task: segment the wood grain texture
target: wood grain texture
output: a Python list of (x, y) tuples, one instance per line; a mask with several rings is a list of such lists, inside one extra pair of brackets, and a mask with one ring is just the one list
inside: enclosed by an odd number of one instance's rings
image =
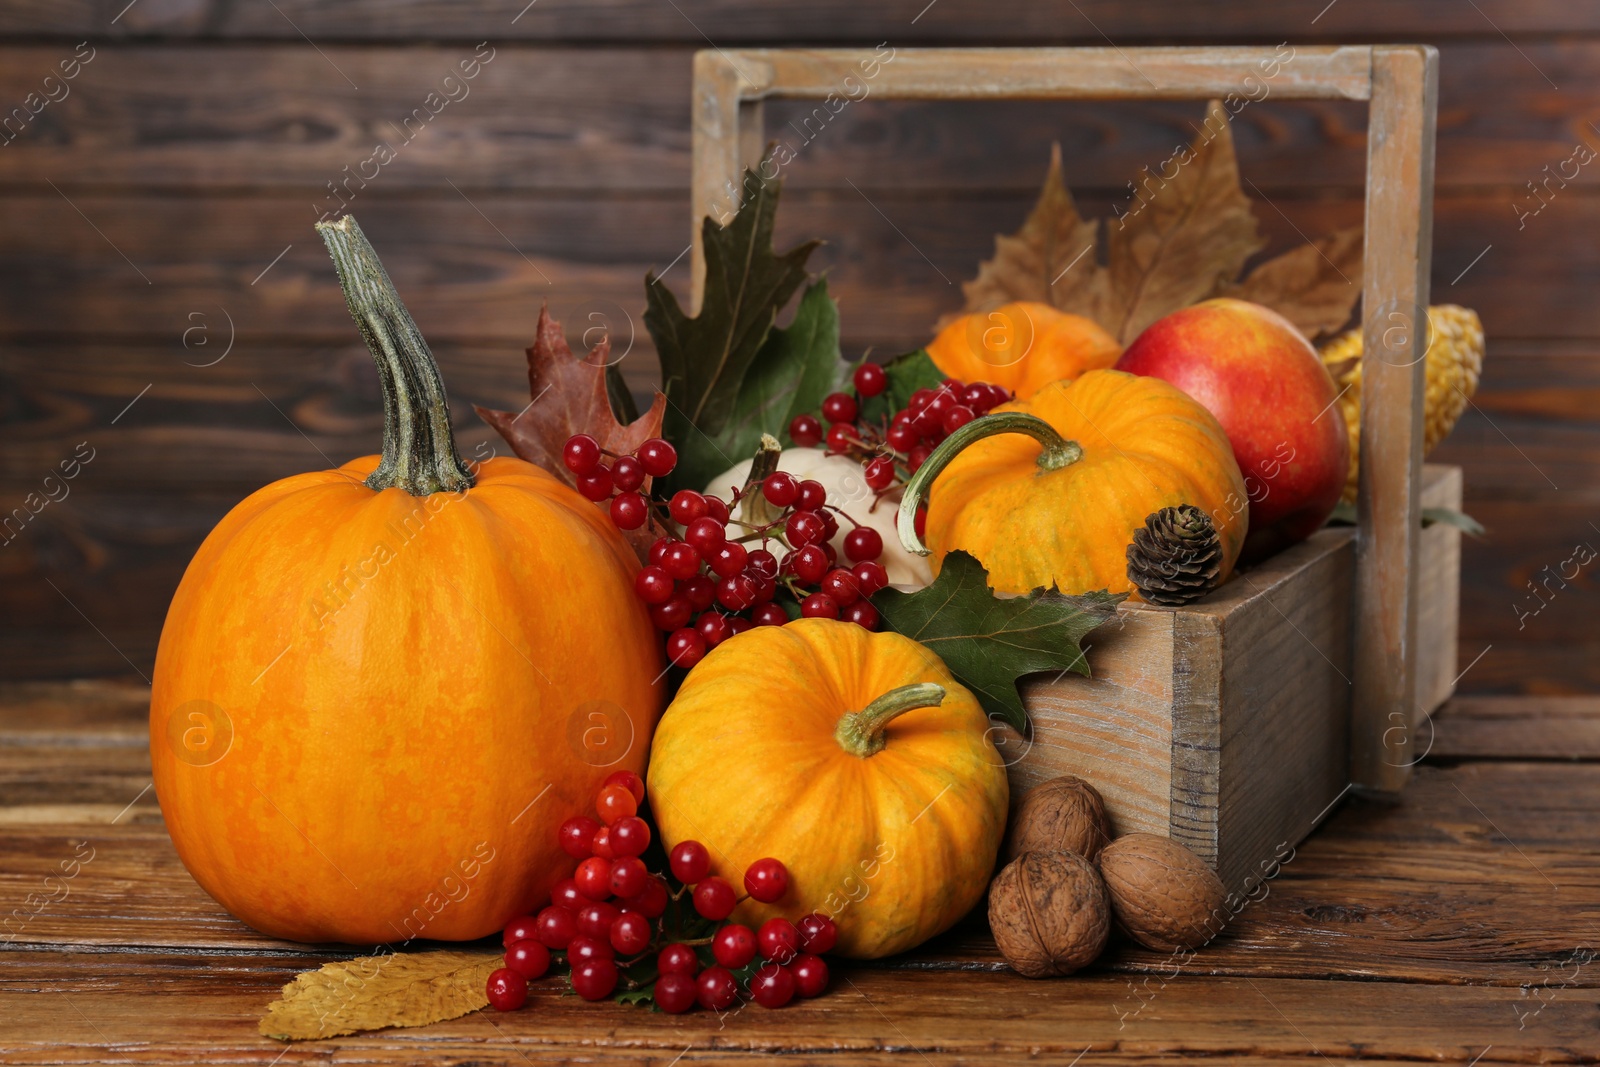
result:
[(1201, 99), (1245, 92), (1247, 78), (1253, 87), (1275, 57), (1285, 67), (1272, 83), (1281, 96), (1292, 99), (1367, 99), (1372, 88), (1370, 50), (1357, 45), (1298, 48), (1291, 64), (1271, 48), (1218, 46), (1199, 48), (1121, 48), (1114, 46), (1064, 49), (1048, 48), (926, 48), (895, 50), (891, 63), (877, 50), (766, 49), (723, 53), (723, 59), (742, 71), (750, 95), (779, 98), (818, 99), (841, 94), (846, 77), (860, 78), (879, 61), (882, 65), (873, 83), (878, 92), (891, 99)]
[[(1363, 342), (1360, 424), (1361, 465), (1356, 505), (1360, 535), (1357, 544), (1349, 775), (1358, 789), (1380, 793), (1397, 793), (1410, 773), (1410, 731), (1418, 696), (1418, 558), (1423, 410), (1426, 307), (1432, 254), (1434, 139), (1437, 105), (1437, 55), (1434, 49), (1379, 46), (1372, 52), (1372, 96), (1368, 144), (1362, 310)], [(1405, 324), (1397, 341), (1396, 322)]]
[[(1506, 990), (1318, 981), (1182, 977), (1167, 984), (1147, 1011), (1130, 1021), (1118, 1017), (1133, 1000), (1122, 978), (1087, 976), (1067, 981), (1035, 982), (1009, 975), (965, 975), (845, 969), (827, 996), (770, 1013), (753, 1006), (722, 1019), (706, 1011), (673, 1018), (618, 1004), (589, 1005), (542, 985), (524, 1010), (508, 1015), (476, 1014), (419, 1030), (360, 1035), (301, 1047), (295, 1059), (326, 1057), (384, 1063), (468, 1055), (473, 1062), (588, 1062), (611, 1063), (754, 1062), (778, 1052), (809, 1062), (851, 1063), (892, 1053), (908, 1062), (1010, 1062), (1047, 1060), (1126, 1063), (1165, 1058), (1332, 1056), (1471, 1059), (1493, 1046), (1481, 1062), (1580, 1061), (1587, 1055), (1592, 1007), (1580, 990), (1559, 995), (1522, 1031)], [(193, 1062), (202, 1057), (270, 1061), (283, 1047), (254, 1034), (254, 1016), (275, 991), (278, 966), (252, 974), (249, 960), (171, 967), (158, 986), (174, 1014), (151, 1014), (149, 993), (89, 958), (97, 980), (81, 991), (61, 981), (28, 981), (34, 990), (0, 993), (0, 1007), (11, 1021), (0, 1054), (19, 1059), (47, 1054), (53, 1062), (97, 1061), (117, 1046), (136, 1043), (140, 1062)], [(83, 956), (65, 953), (60, 966), (76, 968)], [(64, 1008), (67, 996), (85, 1017)]]
[[(528, 1010), (298, 1047), (283, 1059), (337, 1058), (379, 1063), (445, 1058), (495, 1062), (574, 1058), (593, 1063), (737, 1062), (773, 1052), (843, 1064), (886, 1053), (933, 1063), (1063, 1060), (1128, 1064), (1153, 1058), (1306, 1062), (1311, 1056), (1508, 1062), (1593, 1062), (1593, 1001), (1600, 979), (1583, 954), (1600, 919), (1593, 822), (1585, 800), (1600, 786), (1600, 766), (1593, 762), (1519, 762), (1541, 748), (1526, 732), (1507, 731), (1502, 761), (1422, 766), (1399, 806), (1348, 800), (1308, 842), (1277, 865), (1219, 940), (1184, 965), (1121, 941), (1089, 971), (1066, 980), (1028, 981), (1006, 973), (978, 917), (910, 955), (871, 966), (839, 966), (828, 996), (783, 1010), (669, 1016), (560, 996), (558, 982), (538, 983)], [(28, 893), (55, 896), (23, 923), (10, 910), (11, 938), (0, 943), (0, 1057), (7, 1062), (192, 1062), (205, 1057), (271, 1063), (284, 1049), (254, 1033), (260, 1010), (294, 974), (351, 950), (274, 943), (224, 915), (181, 869), (155, 812), (107, 826), (65, 822), (0, 828), (0, 900), (28, 909)], [(57, 781), (84, 774), (103, 798), (113, 796), (126, 736), (142, 722), (142, 690), (108, 684), (0, 686), (0, 749), (77, 749), (82, 763), (52, 765)], [(1464, 710), (1478, 720), (1592, 719), (1592, 703), (1518, 700), (1480, 701)], [(72, 855), (87, 856), (62, 893), (44, 879)], [(44, 736), (34, 726), (45, 708), (76, 725)], [(1439, 719), (1446, 740), (1454, 715), (1449, 709)]]
[[(1217, 740), (1204, 776), (1210, 792), (1205, 805), (1180, 804), (1183, 794), (1173, 795), (1173, 834), (1196, 848), (1193, 838), (1179, 832), (1204, 817), (1202, 838), (1226, 885), (1236, 891), (1297, 843), (1326, 815), (1350, 781), (1349, 723), (1353, 673), (1351, 631), (1357, 559), (1349, 530), (1322, 530), (1311, 539), (1238, 576), (1249, 595), (1230, 610), (1211, 609), (1217, 624), (1215, 639), (1204, 655), (1221, 666), (1212, 706)], [(1174, 746), (1173, 761), (1192, 760), (1194, 754)]]
[[(241, 43), (224, 50), (144, 43), (102, 48), (59, 103), (52, 103), (0, 155), (0, 186), (88, 188), (205, 189), (283, 186), (306, 190), (308, 203), (328, 199), (327, 184), (356, 173), (380, 141), (396, 148), (371, 189), (490, 190), (682, 195), (690, 176), (690, 57), (686, 51), (654, 48), (584, 50), (507, 44), (496, 38), (494, 58), (477, 77), (450, 90), (454, 99), (423, 124), (414, 113), (475, 46), (327, 45), (325, 53), (362, 85), (355, 91), (311, 48)], [(797, 158), (782, 169), (788, 188), (846, 191), (952, 190), (1033, 195), (1042, 179), (1050, 141), (1062, 143), (1067, 180), (1074, 189), (1116, 190), (1190, 139), (1203, 111), (1200, 101), (911, 101), (883, 99), (866, 80), (846, 107), (817, 114), (818, 102), (767, 101), (765, 135), (789, 145)], [(1441, 46), (1440, 94), (1449, 103), (1439, 127), (1437, 186), (1442, 190), (1507, 186), (1504, 213), (1531, 196), (1524, 184), (1571, 155), (1575, 143), (1600, 138), (1571, 117), (1600, 107), (1600, 89), (1587, 74), (1600, 60), (1600, 41), (1519, 41), (1527, 59), (1499, 40)], [(1361, 103), (1293, 101), (1273, 95), (1272, 82), (1232, 120), (1234, 141), (1246, 175), (1271, 197), (1292, 190), (1355, 189), (1363, 179), (1366, 108)], [(62, 56), (55, 45), (0, 46), (0, 101), (21, 101)], [(1551, 109), (1542, 70), (1559, 83), (1571, 111)]]
[(1022, 693), (1032, 721), (1032, 737), (1025, 741), (1007, 730), (995, 738), (1008, 765), (1014, 804), (1028, 788), (1060, 775), (1073, 774), (1094, 781), (1106, 802), (1115, 832), (1166, 832), (1170, 822), (1173, 751), (1174, 659), (1174, 615), (1125, 604), (1114, 619), (1093, 633), (1085, 646), (1092, 676), (1034, 677), (1023, 686)]
[[(1416, 726), (1453, 694), (1459, 673), (1458, 666), (1462, 530), (1447, 523), (1434, 523), (1419, 532), (1417, 553), (1418, 587), (1416, 634)], [(1463, 475), (1460, 468), (1425, 463), (1419, 493), (1419, 507), (1461, 511), (1463, 504)]]
[[(76, 341), (131, 338), (169, 345), (177, 356), (194, 311), (221, 331), (225, 308), (244, 340), (344, 342), (348, 332), (324, 256), (305, 236), (314, 220), (313, 197), (284, 193), (218, 194), (193, 203), (183, 198), (76, 193), (70, 204), (47, 188), (43, 194), (17, 193), (0, 200), (0, 222), (14, 239), (0, 250), (0, 339)], [(430, 340), (506, 343), (518, 352), (544, 298), (569, 322), (585, 308), (630, 312), (640, 339), (644, 272), (673, 264), (688, 246), (685, 200), (548, 198), (488, 191), (419, 200), (375, 189), (352, 204)], [(855, 357), (866, 343), (902, 349), (927, 342), (933, 321), (961, 302), (956, 283), (992, 252), (993, 234), (1015, 229), (1031, 203), (1032, 195), (872, 197), (796, 192), (778, 210), (777, 242), (782, 249), (816, 236), (828, 241), (810, 260), (813, 270), (826, 270), (841, 308), (846, 353)], [(1600, 223), (1600, 199), (1573, 192), (1534, 221), (1551, 225), (1519, 234), (1507, 195), (1457, 194), (1436, 203), (1435, 282), (1441, 298), (1485, 309), (1492, 365), (1498, 337), (1545, 344), (1600, 335), (1600, 308), (1586, 298), (1583, 279), (1600, 270), (1600, 250), (1582, 236)], [(1272, 253), (1298, 245), (1302, 237), (1361, 222), (1361, 199), (1334, 193), (1311, 201), (1276, 197), (1259, 214)], [(1109, 215), (1112, 200), (1084, 198), (1083, 211)], [(94, 291), (93, 316), (84, 316), (74, 292)], [(668, 285), (686, 284), (685, 256), (667, 275)], [(75, 211), (74, 204), (103, 230), (103, 238)], [(251, 283), (288, 247), (287, 253), (253, 287)]]
[(1522, 698), (1513, 705), (1498, 697), (1460, 697), (1452, 701), (1434, 717), (1435, 735), (1428, 750), (1430, 758), (1441, 760), (1457, 759), (1494, 760), (1500, 759), (1574, 761), (1600, 759), (1600, 698)]
[(510, 1), (464, 5), (440, 0), (277, 0), (278, 11), (214, 0), (179, 3), (139, 3), (117, 19), (124, 4), (114, 0), (23, 0), (7, 5), (0, 20), (0, 33), (81, 38), (88, 33), (137, 38), (302, 40), (301, 33), (316, 40), (415, 39), (477, 41), (485, 37), (587, 44), (627, 41), (671, 42), (700, 48), (708, 37), (720, 45), (781, 40), (869, 45), (887, 37), (897, 41), (1014, 44), (1103, 44), (1107, 35), (1120, 44), (1138, 40), (1255, 41), (1273, 43), (1282, 40), (1375, 41), (1489, 36), (1496, 26), (1508, 34), (1541, 35), (1600, 31), (1600, 13), (1559, 0), (1476, 0), (1475, 6), (1357, 0), (1343, 0), (1325, 13), (1318, 4), (1284, 4), (1261, 0), (1202, 7), (1182, 0), (1156, 0), (1132, 6), (1113, 0), (1011, 0), (997, 4), (894, 2), (870, 6), (833, 0), (803, 8), (742, 3), (737, 0), (692, 0), (664, 8), (647, 0), (544, 0), (531, 7)]

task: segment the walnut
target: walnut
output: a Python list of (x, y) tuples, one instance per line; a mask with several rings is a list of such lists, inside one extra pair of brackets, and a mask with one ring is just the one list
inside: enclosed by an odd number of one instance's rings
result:
[(1040, 784), (1024, 795), (1011, 821), (1005, 844), (1004, 856), (1008, 862), (1028, 851), (1071, 851), (1093, 861), (1110, 839), (1109, 826), (1102, 797), (1091, 784), (1074, 776), (1063, 776)]
[(1216, 873), (1197, 855), (1174, 839), (1146, 833), (1132, 833), (1117, 839), (1100, 852), (1099, 865), (1118, 923), (1140, 944), (1153, 950), (1169, 952), (1200, 947), (1208, 942), (1226, 922), (1226, 890)]
[(1104, 883), (1092, 864), (1076, 853), (1057, 851), (1027, 851), (1003, 869), (990, 884), (988, 914), (995, 942), (1009, 965), (1023, 976), (1038, 977), (1069, 974), (1093, 962), (1101, 953), (1109, 936), (1111, 909)]

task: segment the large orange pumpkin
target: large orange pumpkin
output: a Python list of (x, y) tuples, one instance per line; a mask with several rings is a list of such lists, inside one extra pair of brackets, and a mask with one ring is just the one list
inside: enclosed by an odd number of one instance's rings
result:
[(1121, 346), (1094, 321), (1041, 303), (1016, 302), (992, 311), (968, 313), (948, 324), (926, 348), (930, 358), (945, 374), (964, 382), (983, 381), (1005, 386), (1020, 399), (1029, 399), (1042, 387), (1057, 380), (1074, 379), (1089, 370), (1110, 367), (1121, 356)]
[[(898, 525), (908, 548), (931, 552), (936, 565), (949, 550), (964, 549), (985, 564), (993, 589), (1016, 593), (1053, 585), (1065, 594), (1091, 591), (1134, 592), (1127, 576), (1126, 548), (1149, 515), (1165, 507), (1189, 504), (1206, 511), (1218, 531), (1225, 555), (1220, 578), (1227, 579), (1246, 534), (1249, 504), (1240, 470), (1221, 426), (1203, 406), (1164, 381), (1113, 370), (1091, 370), (1075, 381), (1049, 384), (1031, 399), (1001, 406), (953, 433), (915, 474), (902, 499)], [(923, 548), (912, 529), (914, 514), (930, 484)]]
[(151, 753), (160, 805), (179, 856), (202, 887), (236, 916), (265, 933), (301, 941), (385, 942), (479, 938), (542, 900), (574, 864), (557, 846), (556, 826), (571, 812), (587, 808), (602, 778), (617, 769), (641, 770), (661, 703), (659, 643), (631, 586), (636, 557), (597, 508), (543, 470), (516, 458), (489, 458), (472, 474), (457, 457), (436, 367), (359, 230), (349, 218), (324, 231), (362, 332), (374, 340), (388, 407), (384, 454), (275, 482), (236, 506), (207, 537), (185, 573), (161, 633), (151, 707)]
[(906, 950), (951, 926), (984, 896), (1007, 818), (1008, 787), (1004, 764), (990, 738), (989, 723), (975, 698), (924, 645), (894, 633), (872, 633), (850, 622), (804, 618), (782, 627), (759, 627), (723, 642), (692, 670), (657, 728), (647, 780), (653, 810), (667, 847), (692, 838), (708, 846), (715, 871), (738, 887), (748, 864), (767, 855), (784, 861), (792, 879), (786, 896), (771, 905), (745, 899), (733, 917), (752, 926), (778, 914), (793, 919), (821, 910), (837, 922), (839, 954), (870, 959)]

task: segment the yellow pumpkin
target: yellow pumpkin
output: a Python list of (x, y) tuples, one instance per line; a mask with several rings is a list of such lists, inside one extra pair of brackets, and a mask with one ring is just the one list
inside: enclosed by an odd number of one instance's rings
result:
[[(176, 852), (200, 885), (237, 917), (268, 935), (309, 942), (399, 943), (415, 937), (456, 940), (480, 938), (539, 903), (575, 863), (557, 845), (557, 826), (571, 812), (587, 809), (606, 774), (643, 767), (651, 728), (662, 705), (660, 642), (631, 587), (638, 560), (599, 509), (549, 474), (517, 458), (489, 458), (470, 473), (456, 454), (437, 368), (399, 301), (373, 307), (371, 289), (393, 290), (352, 219), (327, 236), (363, 334), (375, 328), (387, 410), (384, 454), (269, 484), (235, 507), (208, 536), (187, 569), (169, 610), (157, 654), (150, 719), (154, 784)], [(363, 274), (364, 296), (349, 291), (351, 264)]]
[(753, 926), (777, 914), (795, 920), (815, 910), (830, 915), (839, 927), (838, 954), (871, 959), (906, 950), (948, 928), (983, 898), (1004, 829), (1008, 800), (1007, 776), (980, 705), (928, 648), (899, 634), (870, 632), (850, 622), (803, 618), (782, 627), (759, 627), (723, 642), (692, 670), (656, 730), (647, 779), (653, 813), (668, 849), (689, 838), (702, 842), (710, 852), (714, 871), (738, 888), (750, 863), (771, 855), (787, 865), (792, 880), (786, 896), (771, 905), (746, 898), (733, 917)]
[(1029, 399), (1042, 387), (1057, 380), (1074, 379), (1089, 370), (1111, 367), (1123, 351), (1117, 341), (1091, 319), (1061, 311), (1044, 303), (1016, 302), (991, 311), (969, 313), (949, 323), (926, 348), (929, 357), (942, 372), (963, 382), (983, 381), (1004, 386), (1021, 399)]
[[(1225, 433), (1206, 408), (1163, 380), (1112, 370), (1091, 370), (1074, 381), (1049, 384), (1029, 400), (1003, 405), (953, 433), (915, 474), (902, 499), (898, 528), (908, 548), (931, 552), (936, 570), (945, 553), (960, 548), (983, 562), (995, 590), (1016, 593), (1052, 586), (1067, 594), (1101, 590), (1135, 593), (1127, 575), (1126, 549), (1148, 516), (1164, 507), (1191, 504), (1209, 514), (1225, 552), (1220, 581), (1226, 579), (1238, 557), (1247, 528), (1249, 503), (1240, 471)], [(912, 529), (915, 512), (930, 484), (923, 548)]]

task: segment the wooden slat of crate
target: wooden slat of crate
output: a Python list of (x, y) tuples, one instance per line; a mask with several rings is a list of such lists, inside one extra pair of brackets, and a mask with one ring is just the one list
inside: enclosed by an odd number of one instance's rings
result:
[[(1419, 595), (1417, 606), (1418, 654), (1416, 664), (1416, 685), (1419, 710), (1428, 716), (1453, 695), (1459, 674), (1458, 649), (1460, 607), (1461, 529), (1445, 523), (1435, 523), (1423, 529), (1418, 547)], [(1463, 475), (1461, 467), (1433, 464), (1424, 465), (1421, 507), (1463, 509)], [(1414, 755), (1419, 758), (1426, 749), (1425, 730)]]

